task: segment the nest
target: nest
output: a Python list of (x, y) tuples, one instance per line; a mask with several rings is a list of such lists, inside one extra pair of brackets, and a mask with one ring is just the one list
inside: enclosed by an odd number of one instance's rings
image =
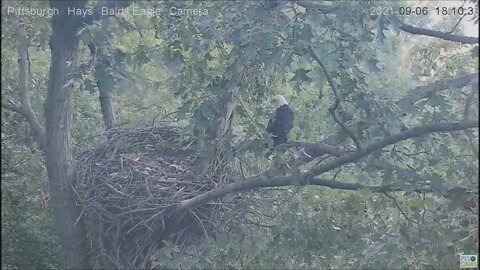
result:
[(116, 130), (110, 133), (109, 140), (96, 148), (83, 154), (75, 168), (73, 186), (78, 203), (82, 209), (82, 216), (92, 251), (97, 251), (93, 256), (99, 267), (132, 268), (144, 267), (164, 239), (172, 241), (181, 246), (188, 246), (201, 240), (212, 232), (214, 224), (218, 221), (223, 208), (223, 204), (215, 203), (203, 205), (190, 210), (175, 224), (175, 230), (166, 237), (162, 235), (178, 203), (215, 188), (219, 178), (225, 179), (229, 172), (218, 172), (214, 175), (200, 174), (195, 165), (198, 157), (195, 150), (195, 140), (188, 136), (183, 135), (180, 129), (167, 125), (158, 127), (123, 130)]

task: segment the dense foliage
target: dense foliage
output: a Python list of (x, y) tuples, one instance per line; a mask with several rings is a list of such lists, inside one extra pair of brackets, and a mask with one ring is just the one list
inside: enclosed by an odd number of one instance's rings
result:
[[(225, 159), (245, 181), (268, 170), (275, 172), (271, 177), (292, 176), (292, 185), (251, 190), (225, 195), (223, 201), (233, 209), (224, 214), (221, 225), (199, 245), (185, 246), (168, 243), (155, 253), (153, 266), (164, 268), (310, 268), (331, 269), (360, 268), (432, 268), (449, 269), (458, 267), (458, 254), (476, 254), (478, 247), (478, 128), (444, 133), (423, 134), (373, 151), (367, 156), (321, 174), (319, 178), (369, 186), (399, 186), (396, 191), (379, 192), (368, 188), (357, 190), (302, 184), (301, 176), (312, 168), (335, 160), (334, 156), (324, 155), (298, 168), (291, 161), (306, 153), (294, 147), (284, 147), (273, 151), (273, 160), (267, 159), (265, 144), (271, 142), (263, 130), (274, 109), (269, 102), (274, 95), (281, 94), (287, 97), (296, 114), (295, 126), (288, 137), (292, 141), (316, 143), (341, 130), (333, 114), (353, 129), (354, 137), (366, 146), (413, 127), (478, 118), (478, 42), (456, 42), (409, 32), (406, 24), (464, 35), (463, 27), (478, 19), (478, 11), (457, 24), (460, 14), (438, 21), (435, 16), (399, 16), (396, 11), (409, 1), (262, 1), (134, 1), (127, 6), (131, 12), (102, 17), (81, 28), (78, 61), (73, 81), (72, 142), (74, 159), (105, 141), (99, 97), (101, 91), (112, 93), (117, 126), (150, 126), (161, 120), (169, 120), (197, 139), (195, 149), (200, 157), (196, 164), (200, 171), (207, 169), (219, 146), (212, 136), (218, 128), (218, 118), (234, 105), (231, 130), (223, 135), (226, 144), (221, 145)], [(45, 121), (43, 108), (47, 95), (50, 55), (51, 18), (6, 13), (2, 11), (2, 269), (65, 268), (50, 211), (48, 181), (42, 149), (31, 134), (31, 123), (13, 106), (23, 102), (20, 57), (22, 44), (28, 44), (28, 88), (31, 108), (42, 125)], [(348, 134), (342, 133), (334, 139), (344, 153), (355, 153), (357, 146)], [(12, 7), (47, 8), (49, 3), (13, 1), (5, 4)], [(197, 16), (171, 14), (172, 7), (205, 10)], [(133, 10), (160, 8), (163, 13), (156, 17), (133, 14)], [(423, 90), (440, 85), (439, 80), (449, 80), (446, 87), (419, 97)], [(335, 101), (334, 86), (341, 101), (334, 114), (328, 109)], [(395, 12), (378, 14), (371, 11), (380, 6)], [(230, 100), (232, 83), (238, 86), (234, 101)], [(469, 79), (464, 84), (453, 80), (463, 76)], [(88, 5), (101, 6), (103, 1), (89, 1)], [(433, 11), (436, 3), (422, 1)], [(476, 7), (477, 3), (465, 0), (464, 5)], [(406, 97), (412, 97), (412, 103), (398, 101)]]

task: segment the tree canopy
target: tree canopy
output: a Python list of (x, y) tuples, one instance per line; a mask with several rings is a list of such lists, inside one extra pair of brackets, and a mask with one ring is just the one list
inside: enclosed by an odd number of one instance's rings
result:
[[(459, 268), (459, 254), (476, 255), (478, 248), (478, 110), (478, 1), (340, 1), (280, 0), (234, 1), (95, 1), (6, 1), (2, 13), (2, 269), (51, 268), (311, 268), (325, 269), (392, 268)], [(296, 118), (286, 143), (275, 148), (265, 128), (275, 109), (269, 101), (277, 94), (286, 96)], [(188, 229), (187, 222), (199, 225), (188, 234), (195, 242), (177, 236)], [(99, 202), (122, 197), (111, 209)], [(102, 171), (82, 184), (76, 177)], [(98, 225), (91, 221), (92, 213), (98, 213)], [(151, 173), (158, 168), (170, 174)], [(129, 233), (139, 227), (142, 234)], [(106, 245), (106, 233), (113, 242)], [(92, 236), (99, 234), (97, 246)]]

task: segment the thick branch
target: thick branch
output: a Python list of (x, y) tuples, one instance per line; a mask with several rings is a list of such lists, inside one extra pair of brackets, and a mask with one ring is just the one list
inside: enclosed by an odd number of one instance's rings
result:
[(4, 104), (6, 105), (11, 105), (6, 107), (11, 109), (21, 114), (26, 120), (29, 123), (34, 140), (38, 143), (39, 147), (44, 151), (46, 142), (45, 141), (45, 132), (43, 127), (38, 120), (36, 115), (31, 106), (29, 93), (28, 86), (27, 72), (28, 68), (27, 55), (27, 44), (24, 42), (22, 42), (17, 49), (19, 56), (18, 62), (19, 64), (19, 84), (20, 106), (15, 106), (11, 104)]
[(416, 102), (431, 95), (444, 90), (449, 89), (461, 88), (467, 85), (473, 81), (478, 79), (479, 73), (470, 73), (455, 78), (447, 79), (442, 79), (423, 86), (417, 87), (408, 92), (406, 96), (396, 102), (396, 104), (400, 110), (405, 110)]
[(409, 25), (402, 23), (401, 22), (400, 29), (402, 30), (409, 33), (419, 35), (429, 36), (442, 39), (445, 40), (457, 42), (464, 44), (475, 44), (479, 42), (479, 38), (477, 37), (473, 37), (458, 35), (451, 34), (439, 31), (420, 28)]
[(235, 110), (238, 91), (238, 81), (240, 81), (244, 74), (245, 68), (238, 63), (235, 67), (235, 78), (240, 78), (237, 80), (231, 80), (228, 84), (227, 89), (227, 93), (225, 99), (221, 105), (222, 109), (221, 111), (223, 114), (219, 116), (217, 129), (216, 130), (216, 138), (221, 139), (226, 133), (229, 130), (232, 123), (232, 119), (231, 118)]
[[(400, 133), (389, 136), (378, 142), (370, 145), (357, 152), (345, 155), (338, 158), (327, 164), (318, 166), (303, 174), (274, 177), (270, 177), (263, 175), (253, 177), (248, 180), (234, 183), (209, 191), (203, 194), (181, 202), (178, 210), (184, 210), (221, 197), (227, 194), (263, 187), (271, 187), (291, 185), (295, 184), (304, 185), (318, 185), (341, 189), (356, 190), (363, 188), (363, 186), (353, 183), (346, 183), (335, 181), (316, 179), (315, 176), (331, 170), (343, 165), (353, 162), (378, 150), (386, 146), (405, 140), (416, 137), (424, 136), (430, 133), (455, 131), (478, 127), (478, 120), (465, 122), (437, 124), (412, 128)], [(378, 186), (375, 191), (381, 192), (392, 191)], [(399, 190), (397, 186), (394, 191)]]
[(301, 148), (304, 148), (306, 153), (310, 156), (319, 156), (324, 154), (328, 154), (332, 155), (337, 156), (340, 154), (341, 150), (338, 146), (334, 146), (323, 143), (316, 143), (297, 141), (289, 141), (285, 144)]
[(454, 123), (434, 124), (425, 126), (415, 127), (399, 133), (386, 137), (381, 141), (369, 145), (360, 151), (353, 153), (344, 155), (327, 164), (320, 165), (310, 170), (310, 177), (326, 172), (343, 165), (357, 160), (368, 155), (373, 152), (389, 145), (412, 138), (423, 136), (430, 133), (455, 131), (478, 127), (478, 119), (473, 121), (467, 121)]
[[(99, 99), (106, 132), (115, 127), (115, 114), (113, 98), (113, 83), (105, 83), (106, 80), (113, 80), (106, 71), (108, 69), (108, 65), (106, 59), (107, 58), (104, 47), (105, 40), (107, 40), (107, 37), (105, 37), (103, 31), (95, 36), (95, 42), (91, 42), (88, 46), (92, 57), (92, 64), (94, 64), (95, 73), (95, 79), (99, 92)], [(102, 29), (105, 33), (106, 29), (106, 25), (108, 25), (108, 21), (102, 24)], [(107, 140), (111, 134), (107, 132)]]

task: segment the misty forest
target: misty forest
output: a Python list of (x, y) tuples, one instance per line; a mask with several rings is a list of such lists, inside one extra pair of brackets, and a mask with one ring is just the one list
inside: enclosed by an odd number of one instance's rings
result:
[[(478, 254), (479, 101), (478, 0), (452, 1), (365, 1), (279, 0), (214, 1), (50, 1), (3, 1), (1, 23), (1, 213), (2, 269), (458, 269), (462, 263), (460, 255)], [(288, 114), (279, 115), (282, 107)]]

